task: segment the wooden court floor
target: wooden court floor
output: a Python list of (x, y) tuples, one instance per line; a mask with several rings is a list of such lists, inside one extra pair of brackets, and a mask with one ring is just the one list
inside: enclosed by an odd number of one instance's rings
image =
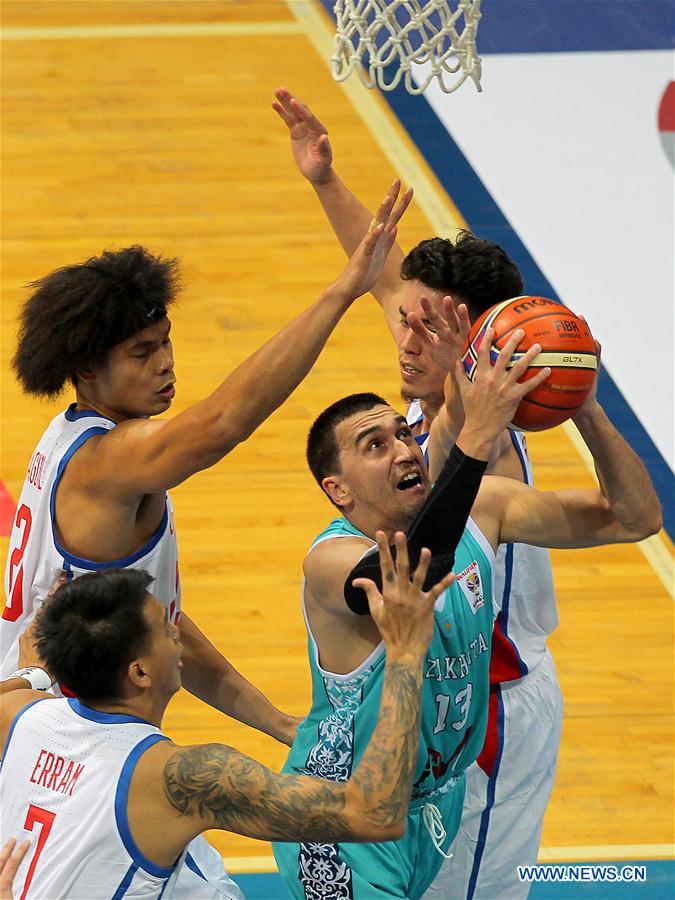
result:
[[(293, 169), (284, 129), (270, 108), (273, 89), (282, 83), (301, 95), (329, 122), (341, 172), (358, 195), (373, 206), (398, 172), (392, 159), (426, 186), (399, 229), (406, 249), (439, 227), (429, 208), (457, 225), (458, 215), (382, 103), (357, 85), (346, 91), (332, 82), (326, 63), (327, 21), (317, 3), (276, 0), (231, 2), (40, 2), (5, 0), (2, 4), (2, 480), (16, 500), (32, 448), (51, 416), (71, 399), (52, 405), (23, 399), (8, 369), (25, 284), (58, 266), (137, 242), (182, 261), (185, 291), (173, 318), (178, 381), (175, 411), (201, 398), (256, 347), (313, 299), (339, 272), (344, 262), (310, 190)], [(301, 560), (310, 541), (332, 514), (304, 466), (303, 449), (308, 425), (324, 406), (346, 393), (369, 388), (398, 403), (397, 359), (373, 299), (363, 297), (339, 327), (312, 373), (281, 410), (224, 461), (173, 492), (177, 515), (185, 607), (230, 660), (277, 704), (300, 716), (310, 698), (305, 636), (299, 602)], [(566, 714), (557, 786), (545, 820), (542, 859), (646, 858), (665, 854), (673, 838), (672, 698), (673, 605), (664, 584), (637, 546), (553, 554), (561, 623), (551, 642), (565, 696)], [(278, 769), (286, 749), (181, 693), (170, 705), (164, 729), (179, 742), (224, 741)], [(590, 473), (565, 430), (533, 436), (531, 446), (540, 487), (590, 485)], [(213, 840), (236, 869), (265, 869), (270, 847), (235, 835), (215, 833)], [(382, 129), (378, 139), (365, 126), (363, 116)]]

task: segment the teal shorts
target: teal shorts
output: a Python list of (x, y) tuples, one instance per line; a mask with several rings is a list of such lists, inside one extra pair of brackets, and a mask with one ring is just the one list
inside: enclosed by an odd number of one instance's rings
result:
[[(273, 843), (273, 850), (285, 888), (294, 900), (381, 900), (388, 897), (403, 900), (418, 900), (433, 881), (444, 860), (436, 845), (446, 853), (457, 832), (461, 818), (465, 789), (465, 778), (463, 774), (431, 794), (411, 801), (405, 835), (397, 841), (372, 844)], [(431, 831), (435, 831), (436, 841), (432, 837)]]

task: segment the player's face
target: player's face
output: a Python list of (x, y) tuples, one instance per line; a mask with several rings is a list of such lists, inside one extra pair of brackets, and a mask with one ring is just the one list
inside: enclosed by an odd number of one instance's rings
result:
[(167, 607), (153, 596), (149, 595), (145, 609), (145, 614), (151, 628), (151, 644), (146, 654), (149, 658), (154, 689), (159, 697), (170, 697), (181, 688), (181, 672), (183, 664), (181, 659), (183, 648), (178, 627), (170, 621)]
[(428, 298), (436, 309), (442, 312), (442, 300), (446, 295), (442, 292), (428, 287), (418, 280), (405, 281), (400, 295), (399, 318), (395, 333), (395, 338), (398, 350), (401, 381), (401, 393), (404, 400), (409, 401), (419, 399), (433, 404), (442, 402), (444, 381), (448, 372), (433, 361), (428, 348), (408, 325), (408, 314), (415, 312), (429, 329), (433, 330), (427, 320), (421, 304), (422, 298)]
[(335, 477), (333, 498), (341, 505), (347, 515), (351, 513), (367, 517), (372, 527), (389, 530), (407, 527), (427, 497), (430, 488), (428, 476), (421, 451), (403, 417), (389, 406), (376, 406), (369, 410), (358, 413), (339, 424), (336, 429), (336, 438), (340, 451), (340, 474)]
[(96, 407), (116, 420), (152, 416), (166, 411), (170, 406), (175, 394), (175, 382), (173, 350), (170, 338), (170, 321), (166, 317), (113, 347), (103, 365), (96, 368), (90, 381), (84, 383), (83, 391), (93, 391)]

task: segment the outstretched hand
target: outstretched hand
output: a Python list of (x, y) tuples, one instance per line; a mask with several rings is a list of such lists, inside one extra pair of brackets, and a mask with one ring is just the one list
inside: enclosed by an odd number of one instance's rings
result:
[[(550, 373), (550, 367), (543, 367), (525, 382), (519, 381), (542, 349), (539, 344), (534, 344), (522, 354), (515, 352), (525, 335), (521, 329), (515, 330), (491, 366), (490, 353), (495, 330), (488, 328), (483, 337), (477, 356), (477, 366), (473, 382), (468, 379), (460, 360), (455, 365), (455, 380), (461, 395), (465, 413), (465, 423), (462, 432), (462, 448), (467, 452), (464, 443), (469, 434), (480, 437), (482, 442), (492, 443), (510, 423), (521, 400), (529, 393), (543, 383)], [(515, 354), (516, 361), (512, 363)]]
[(325, 126), (317, 119), (306, 105), (296, 98), (285, 88), (280, 87), (275, 92), (276, 99), (272, 104), (273, 108), (288, 127), (290, 134), (292, 152), (296, 163), (302, 175), (312, 183), (320, 183), (328, 177), (332, 168), (332, 151)]
[(409, 205), (413, 194), (412, 189), (407, 189), (399, 199), (401, 184), (399, 180), (395, 180), (385, 196), (367, 232), (335, 284), (338, 289), (354, 299), (371, 290), (375, 285), (380, 277), (388, 254), (396, 240), (398, 223)]
[(411, 580), (407, 543), (403, 532), (395, 533), (396, 563), (394, 561), (384, 532), (378, 530), (376, 534), (383, 585), (381, 594), (373, 580), (363, 578), (355, 579), (353, 585), (364, 590), (368, 598), (370, 613), (378, 628), (386, 646), (388, 658), (397, 657), (406, 654), (423, 654), (427, 649), (433, 634), (435, 600), (455, 579), (454, 573), (450, 573), (426, 592), (422, 589), (431, 559), (431, 553), (427, 548), (422, 549), (418, 565)]
[(436, 365), (448, 371), (452, 370), (457, 360), (461, 358), (463, 348), (468, 338), (470, 327), (469, 314), (465, 304), (459, 304), (456, 308), (452, 296), (445, 296), (442, 301), (442, 310), (437, 309), (427, 297), (421, 298), (421, 304), (428, 326), (418, 314), (412, 311), (406, 317), (407, 323), (424, 344), (429, 354)]

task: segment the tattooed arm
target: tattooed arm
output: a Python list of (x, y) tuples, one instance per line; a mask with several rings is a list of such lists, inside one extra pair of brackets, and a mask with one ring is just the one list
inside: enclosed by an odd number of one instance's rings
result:
[(397, 839), (404, 833), (405, 820), (417, 753), (422, 662), (421, 657), (402, 662), (387, 660), (378, 725), (364, 756), (349, 782), (344, 783), (321, 780), (305, 776), (280, 775), (233, 749), (219, 744), (212, 744), (180, 749), (169, 758), (164, 768), (164, 784), (166, 795), (174, 809), (197, 824), (197, 831), (218, 828), (265, 840), (376, 841)]
[[(286, 841), (390, 841), (402, 837), (417, 756), (423, 657), (432, 635), (434, 601), (453, 579), (452, 574), (426, 593), (421, 590), (429, 563), (429, 552), (424, 550), (411, 582), (404, 535), (396, 535), (397, 561), (395, 569), (384, 533), (378, 533), (384, 596), (366, 579), (360, 584), (368, 594), (372, 616), (382, 633), (387, 655), (378, 723), (367, 749), (349, 781), (343, 783), (275, 773), (232, 748), (217, 744), (178, 748), (168, 742), (159, 743), (142, 755), (131, 785), (128, 813), (132, 832), (142, 852), (159, 865), (171, 864), (184, 845), (195, 835), (210, 828), (225, 829), (259, 839)], [(154, 787), (161, 771), (164, 795), (160, 804)]]

